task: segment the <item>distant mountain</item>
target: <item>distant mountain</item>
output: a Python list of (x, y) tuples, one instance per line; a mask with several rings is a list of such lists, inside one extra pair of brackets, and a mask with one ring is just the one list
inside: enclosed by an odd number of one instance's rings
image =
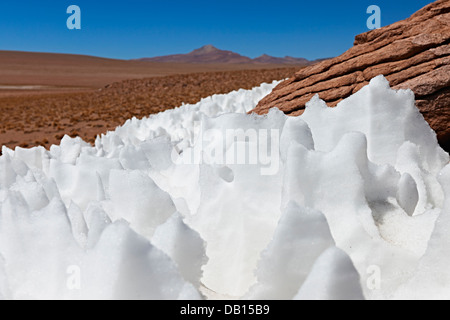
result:
[(231, 51), (221, 50), (211, 45), (207, 45), (186, 54), (179, 54), (155, 57), (151, 58), (143, 58), (138, 60), (145, 61), (156, 62), (179, 63), (211, 63), (234, 64), (285, 64), (308, 65), (314, 62), (303, 58), (296, 58), (287, 56), (283, 58), (269, 56), (265, 54), (257, 58), (253, 59), (250, 58)]
[(168, 62), (191, 63), (250, 63), (253, 61), (249, 58), (238, 54), (231, 51), (227, 51), (218, 49), (211, 45), (206, 45), (187, 54), (179, 54), (163, 56), (151, 58), (147, 58), (139, 59), (144, 61), (159, 62)]
[(312, 62), (304, 58), (296, 58), (288, 56), (284, 57), (285, 58), (273, 57), (266, 54), (263, 55), (252, 60), (252, 61), (256, 63), (273, 64), (308, 64)]

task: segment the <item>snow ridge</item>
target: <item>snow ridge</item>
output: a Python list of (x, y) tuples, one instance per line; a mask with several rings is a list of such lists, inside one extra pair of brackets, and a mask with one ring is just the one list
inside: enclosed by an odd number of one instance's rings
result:
[[(64, 137), (59, 146), (52, 146), (49, 152), (41, 148), (11, 150), (4, 147), (0, 162), (0, 299), (194, 299), (217, 298), (268, 299), (358, 299), (450, 298), (450, 274), (443, 252), (450, 249), (448, 230), (450, 226), (450, 156), (439, 147), (436, 136), (415, 106), (414, 95), (410, 90), (392, 90), (384, 77), (380, 76), (334, 108), (328, 108), (317, 96), (310, 100), (302, 117), (288, 117), (274, 108), (265, 117), (247, 113), (279, 83), (263, 84), (258, 88), (209, 97), (194, 105), (187, 105), (139, 120), (131, 119), (114, 131), (98, 137), (94, 148), (78, 138)], [(274, 170), (263, 171), (270, 164)]]

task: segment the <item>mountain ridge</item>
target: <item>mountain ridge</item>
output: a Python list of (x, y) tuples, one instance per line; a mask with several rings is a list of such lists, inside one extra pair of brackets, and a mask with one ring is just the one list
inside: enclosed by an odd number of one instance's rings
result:
[(146, 58), (136, 59), (140, 61), (160, 62), (179, 63), (213, 63), (236, 64), (274, 64), (297, 65), (308, 65), (313, 63), (316, 61), (311, 61), (304, 58), (297, 58), (288, 56), (282, 57), (275, 57), (265, 54), (253, 59), (232, 51), (219, 49), (212, 45), (205, 45), (186, 54), (176, 54)]

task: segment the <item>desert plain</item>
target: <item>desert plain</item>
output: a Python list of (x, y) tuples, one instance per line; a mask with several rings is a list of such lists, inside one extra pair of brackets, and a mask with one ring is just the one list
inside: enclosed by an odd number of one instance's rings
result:
[(48, 148), (53, 144), (58, 144), (63, 135), (78, 136), (88, 142), (93, 143), (98, 135), (113, 129), (133, 117), (142, 118), (161, 111), (179, 106), (184, 103), (195, 103), (204, 98), (214, 94), (226, 93), (243, 88), (249, 89), (263, 83), (290, 77), (303, 66), (298, 65), (235, 63), (177, 63), (134, 60), (118, 60), (79, 55), (6, 51), (0, 51), (0, 144), (10, 148), (42, 146)]

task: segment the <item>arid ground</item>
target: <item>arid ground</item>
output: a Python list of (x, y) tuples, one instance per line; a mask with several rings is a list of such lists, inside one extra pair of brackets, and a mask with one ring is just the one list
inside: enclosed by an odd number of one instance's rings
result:
[(219, 93), (225, 93), (242, 88), (249, 89), (263, 82), (271, 82), (289, 77), (301, 67), (297, 66), (230, 64), (175, 64), (134, 61), (115, 60), (84, 56), (41, 53), (8, 52), (0, 50), (0, 144), (13, 148), (17, 146), (26, 147), (41, 145), (47, 147), (58, 142), (65, 134), (82, 137), (85, 141), (93, 142), (98, 134), (105, 133), (133, 117), (141, 118), (186, 103), (196, 103), (202, 98)]

